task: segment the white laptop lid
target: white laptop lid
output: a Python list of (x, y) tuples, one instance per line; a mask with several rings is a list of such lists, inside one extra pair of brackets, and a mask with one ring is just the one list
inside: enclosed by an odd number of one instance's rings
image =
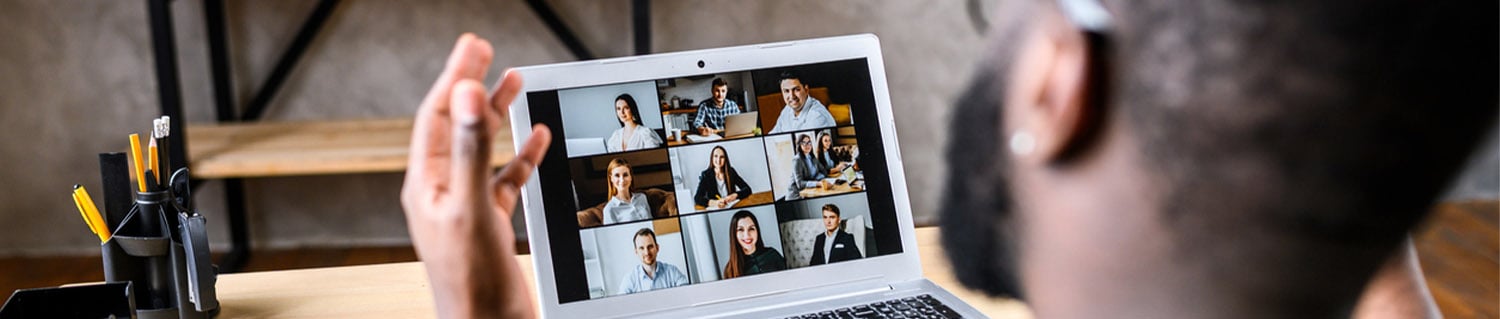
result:
[[(554, 142), (522, 193), (542, 314), (548, 317), (583, 318), (628, 316), (795, 293), (810, 287), (847, 286), (853, 289), (878, 289), (886, 283), (919, 279), (921, 272), (907, 192), (878, 39), (869, 34), (518, 68), (525, 77), (525, 88), (511, 107), (513, 133), (517, 146), (528, 138), (532, 124), (548, 124)], [(678, 101), (709, 99), (714, 79), (730, 82), (731, 96), (745, 96), (744, 111), (758, 112), (761, 129), (755, 136), (688, 144), (653, 133), (668, 123), (692, 122), (695, 110)], [(827, 206), (839, 209), (841, 222), (832, 244), (815, 247), (817, 237), (824, 234), (823, 212)], [(734, 174), (728, 183), (716, 178), (713, 155), (722, 152)], [(804, 105), (798, 113), (787, 109), (781, 83), (803, 82), (805, 89), (793, 86), (789, 93)], [(581, 139), (608, 139), (605, 151), (570, 149)], [(655, 276), (643, 276), (644, 255), (654, 257)], [(802, 137), (814, 142), (810, 157), (798, 156)], [(856, 163), (859, 169), (836, 170), (818, 163)], [(848, 259), (814, 266), (813, 255)], [(647, 243), (655, 241), (656, 251), (637, 253), (636, 243)], [(726, 209), (711, 204), (730, 195), (737, 197)], [(620, 186), (629, 203), (609, 195), (614, 185)], [(827, 134), (833, 145), (822, 152), (816, 142)], [(782, 80), (783, 75), (793, 75), (798, 81)]]

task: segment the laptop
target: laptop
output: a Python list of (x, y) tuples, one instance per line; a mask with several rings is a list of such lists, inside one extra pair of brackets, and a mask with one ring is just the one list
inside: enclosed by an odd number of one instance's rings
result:
[(730, 115), (725, 118), (725, 127), (724, 136), (729, 138), (752, 134), (754, 129), (758, 127), (759, 117), (759, 112), (748, 112), (738, 114)]
[[(873, 34), (858, 35), (517, 68), (527, 78), (522, 93), (510, 107), (514, 141), (521, 146), (534, 124), (547, 124), (555, 138), (522, 194), (542, 316), (554, 318), (838, 318), (900, 315), (921, 318), (985, 318), (981, 313), (923, 277), (879, 42)], [(780, 89), (784, 74), (812, 88), (827, 88), (828, 103), (848, 104), (855, 121), (841, 126), (830, 121), (780, 121), (776, 134), (681, 145), (648, 140), (625, 143), (635, 147), (605, 152), (571, 149), (576, 139), (607, 138), (623, 131), (614, 105), (626, 95), (638, 101), (630, 113), (656, 117), (671, 110), (654, 110), (675, 96), (705, 91), (715, 79), (746, 88), (761, 101), (783, 101)], [(801, 142), (824, 133), (837, 134), (846, 145), (851, 131), (859, 150), (861, 184), (823, 188), (799, 177)], [(718, 183), (711, 165), (728, 165), (736, 175), (730, 182)], [(734, 201), (723, 209), (695, 210), (695, 206), (734, 196)], [(760, 121), (758, 117), (734, 117), (729, 127), (745, 127), (743, 118)], [(629, 193), (630, 203), (609, 199)], [(824, 216), (837, 217), (838, 223), (823, 223)], [(647, 118), (642, 123), (648, 127), (661, 121)]]

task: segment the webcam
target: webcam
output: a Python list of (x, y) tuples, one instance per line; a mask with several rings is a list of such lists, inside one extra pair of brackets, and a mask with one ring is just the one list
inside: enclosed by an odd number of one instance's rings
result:
[(697, 62), (697, 66), (700, 68), (704, 68), (706, 64), (705, 63), (704, 61), (700, 60)]

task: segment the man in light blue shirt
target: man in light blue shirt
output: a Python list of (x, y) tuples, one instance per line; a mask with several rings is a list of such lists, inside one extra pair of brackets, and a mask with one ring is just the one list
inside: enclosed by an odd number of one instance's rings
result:
[(633, 238), (636, 253), (641, 262), (641, 267), (633, 267), (633, 270), (622, 279), (620, 288), (618, 292), (620, 295), (679, 286), (688, 284), (688, 277), (675, 266), (662, 262), (657, 262), (656, 257), (659, 250), (654, 232), (648, 228), (643, 228), (636, 232)]
[(787, 70), (781, 74), (781, 93), (786, 106), (781, 111), (774, 126), (770, 133), (778, 133), (829, 127), (835, 126), (836, 124), (831, 114), (823, 104), (815, 98), (808, 97), (808, 87), (804, 84), (799, 76)]

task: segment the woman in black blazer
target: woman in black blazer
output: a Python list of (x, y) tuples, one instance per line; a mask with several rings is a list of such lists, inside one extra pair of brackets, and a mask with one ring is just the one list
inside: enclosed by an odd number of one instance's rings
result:
[(700, 206), (704, 206), (708, 209), (716, 209), (727, 208), (731, 202), (748, 197), (751, 193), (750, 187), (737, 173), (730, 164), (727, 152), (722, 146), (716, 146), (711, 152), (709, 167), (702, 172), (698, 186), (694, 196), (695, 203)]

